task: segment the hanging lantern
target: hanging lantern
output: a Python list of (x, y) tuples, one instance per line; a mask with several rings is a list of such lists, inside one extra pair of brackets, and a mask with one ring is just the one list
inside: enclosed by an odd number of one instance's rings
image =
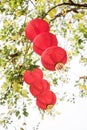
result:
[(27, 38), (28, 39), (32, 41), (33, 41), (36, 36), (40, 33), (45, 32), (49, 32), (50, 28), (48, 23), (44, 20), (39, 18), (37, 18), (32, 20), (27, 24), (27, 25), (25, 29), (25, 34)]
[(35, 81), (36, 78), (43, 78), (43, 74), (42, 70), (38, 68), (34, 68), (33, 71), (27, 70), (25, 71), (23, 77), (24, 81), (28, 84), (30, 84)]
[(36, 102), (37, 106), (42, 109), (44, 110), (49, 109), (50, 109), (55, 105), (56, 101), (56, 97), (55, 93), (54, 93), (51, 91), (47, 91), (45, 92), (44, 92), (37, 97)]
[(50, 90), (50, 85), (48, 81), (44, 79), (36, 79), (38, 80), (34, 80), (36, 81), (32, 83), (29, 88), (30, 88), (30, 91), (32, 95), (36, 97), (43, 92)]
[(50, 70), (55, 71), (57, 69), (58, 70), (62, 68), (63, 68), (64, 65), (67, 61), (67, 55), (66, 51), (62, 48), (57, 46), (52, 46), (54, 47), (50, 47), (43, 52), (41, 58), (42, 65), (47, 69)]
[(41, 55), (44, 51), (45, 50), (49, 47), (53, 46), (57, 46), (58, 42), (56, 36), (53, 34), (48, 32), (44, 32), (42, 33), (41, 33), (35, 37), (34, 41), (33, 42), (33, 49), (37, 54)]

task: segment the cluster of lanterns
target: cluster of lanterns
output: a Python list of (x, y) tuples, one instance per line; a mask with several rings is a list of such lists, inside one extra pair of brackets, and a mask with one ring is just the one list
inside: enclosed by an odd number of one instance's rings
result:
[[(59, 70), (59, 69), (63, 68), (64, 65), (67, 61), (67, 54), (65, 50), (61, 47), (58, 46), (58, 41), (56, 35), (55, 35), (50, 32), (50, 28), (48, 23), (45, 20), (38, 18), (31, 20), (27, 25), (25, 29), (25, 34), (27, 39), (31, 41), (33, 44), (33, 51), (37, 54), (41, 56), (41, 62), (43, 66), (47, 69), (51, 71)], [(38, 68), (37, 68), (32, 71), (26, 70), (24, 74), (24, 81), (28, 84), (30, 85), (30, 91), (32, 94), (32, 95), (36, 97), (36, 103), (38, 106), (40, 108), (45, 110), (45, 109), (53, 107), (53, 106), (56, 102), (56, 95), (51, 91), (50, 90), (50, 85), (47, 80), (43, 79), (43, 75), (42, 71)]]
[(37, 18), (32, 20), (27, 24), (25, 31), (26, 38), (30, 40), (33, 44), (33, 51), (39, 55), (41, 56), (41, 62), (44, 67), (49, 70), (54, 71), (57, 69), (61, 69), (66, 62), (67, 60), (67, 56), (66, 51), (62, 48), (58, 46), (58, 41), (56, 35), (55, 35), (50, 32), (50, 28), (48, 23), (45, 20)]
[(50, 109), (53, 107), (56, 102), (56, 97), (55, 92), (54, 94), (51, 90), (50, 92), (50, 86), (49, 82), (45, 79), (43, 79), (43, 74), (42, 70), (38, 68), (34, 68), (33, 71), (27, 70), (25, 71), (23, 76), (24, 80), (28, 85), (29, 83), (29, 89), (31, 93), (35, 98), (36, 96), (36, 102), (37, 106), (43, 110)]

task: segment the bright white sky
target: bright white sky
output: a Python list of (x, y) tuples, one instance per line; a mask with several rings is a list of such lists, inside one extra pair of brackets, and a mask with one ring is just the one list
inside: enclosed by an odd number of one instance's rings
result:
[[(87, 100), (85, 99), (79, 99), (76, 104), (68, 103), (64, 102), (64, 103), (59, 104), (58, 109), (61, 114), (56, 116), (56, 117), (53, 118), (49, 116), (45, 116), (43, 120), (41, 120), (39, 128), (39, 130), (87, 130)], [(37, 124), (41, 117), (40, 117), (39, 113), (32, 108), (31, 111), (30, 116), (28, 120), (25, 120), (27, 123), (26, 129), (23, 130), (32, 130), (32, 129), (35, 125), (35, 128)], [(19, 122), (16, 121), (18, 120), (14, 120), (14, 124), (11, 125), (9, 129), (10, 130), (15, 130), (15, 126), (14, 128), (15, 125), (17, 129), (18, 130), (20, 129), (18, 128), (22, 126), (21, 121)], [(6, 129), (0, 128), (0, 130), (4, 130)]]
[(86, 100), (79, 100), (75, 105), (70, 103), (63, 103), (60, 105), (59, 106), (60, 112), (61, 110), (61, 115), (59, 115), (54, 119), (52, 119), (48, 117), (44, 120), (41, 122), (40, 130), (47, 130), (45, 129), (52, 130), (87, 130), (87, 104)]

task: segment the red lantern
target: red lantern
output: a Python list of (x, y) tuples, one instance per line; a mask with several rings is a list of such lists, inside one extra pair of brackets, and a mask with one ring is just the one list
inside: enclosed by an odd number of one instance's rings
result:
[(41, 33), (35, 37), (34, 41), (33, 42), (33, 49), (37, 54), (41, 55), (44, 51), (45, 50), (49, 47), (53, 46), (57, 46), (58, 42), (56, 36), (53, 34), (48, 32), (44, 32), (42, 33)]
[(55, 105), (56, 101), (56, 95), (51, 91), (47, 91), (45, 92), (44, 92), (37, 97), (36, 102), (37, 106), (42, 109), (44, 110), (49, 109), (50, 109)]
[(66, 51), (62, 48), (57, 46), (52, 46), (54, 47), (50, 47), (44, 51), (41, 57), (41, 60), (42, 64), (46, 69), (51, 70), (53, 71), (57, 69), (61, 69), (63, 66), (67, 61), (67, 55)]
[(37, 18), (32, 20), (31, 20), (27, 25), (25, 29), (25, 34), (27, 38), (28, 39), (32, 41), (33, 41), (36, 36), (40, 33), (45, 32), (49, 32), (50, 28), (48, 23), (44, 20), (42, 19)]
[(32, 84), (30, 83), (35, 82), (35, 79), (38, 78), (43, 78), (43, 74), (42, 70), (38, 68), (34, 68), (33, 71), (27, 70), (25, 71), (23, 76), (24, 80), (27, 84)]
[(30, 86), (30, 91), (32, 94), (32, 95), (36, 97), (43, 92), (50, 90), (50, 85), (47, 80), (43, 79), (37, 79), (36, 81), (35, 79), (35, 83), (34, 81)]

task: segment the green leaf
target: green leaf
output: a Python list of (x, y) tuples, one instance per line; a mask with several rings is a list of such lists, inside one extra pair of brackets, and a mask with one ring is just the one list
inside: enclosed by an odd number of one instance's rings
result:
[(28, 117), (29, 113), (25, 111), (23, 112), (24, 116)]
[(83, 41), (82, 39), (79, 39), (78, 42), (79, 46)]
[(21, 111), (16, 111), (16, 116), (19, 116), (20, 112)]
[(48, 14), (50, 18), (54, 18), (57, 12), (57, 10), (56, 9), (52, 9)]
[(20, 92), (22, 87), (23, 86), (15, 81), (12, 85), (13, 91), (18, 92)]
[(28, 97), (28, 93), (26, 89), (22, 89), (21, 92), (20, 92), (23, 97)]

